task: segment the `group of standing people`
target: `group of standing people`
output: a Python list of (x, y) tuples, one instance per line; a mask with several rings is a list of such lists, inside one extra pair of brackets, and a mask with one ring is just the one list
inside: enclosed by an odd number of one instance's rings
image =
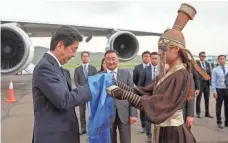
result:
[(205, 113), (205, 117), (210, 118), (214, 118), (210, 113), (209, 109), (210, 103), (210, 97), (211, 89), (213, 94), (213, 95), (216, 100), (216, 116), (217, 124), (218, 128), (223, 128), (221, 117), (221, 108), (224, 101), (224, 115), (225, 119), (224, 124), (225, 127), (228, 127), (228, 87), (225, 83), (226, 77), (228, 74), (228, 69), (226, 65), (226, 57), (225, 55), (221, 55), (217, 56), (218, 66), (212, 69), (210, 65), (206, 60), (206, 52), (204, 52), (204, 51), (199, 53), (199, 59), (200, 59), (197, 63), (207, 74), (211, 76), (210, 80), (204, 79), (199, 73), (199, 80), (198, 78), (199, 84), (199, 94), (196, 98), (196, 108), (197, 118), (201, 119), (202, 118), (201, 113), (201, 100), (203, 95), (204, 97)]
[[(110, 132), (112, 143), (117, 143), (117, 128), (119, 131), (120, 139), (120, 143), (131, 143), (131, 124), (135, 123), (136, 119), (136, 108), (143, 112), (146, 121), (149, 125), (153, 122), (158, 130), (154, 135), (155, 143), (195, 143), (196, 141), (189, 128), (192, 123), (192, 117), (187, 109), (194, 101), (195, 95), (192, 64), (206, 82), (202, 80), (203, 86), (200, 82), (200, 92), (207, 92), (205, 85), (208, 85), (209, 80), (207, 70), (202, 62), (202, 68), (198, 68), (194, 60), (189, 58), (190, 52), (185, 46), (184, 36), (182, 30), (188, 21), (193, 19), (196, 11), (193, 7), (187, 4), (182, 4), (178, 11), (178, 15), (172, 29), (166, 30), (160, 38), (158, 42), (158, 53), (149, 54), (151, 61), (150, 67), (144, 67), (142, 63), (143, 70), (142, 74), (136, 82), (137, 86), (134, 85), (130, 72), (118, 68), (119, 60), (118, 53), (114, 50), (109, 50), (104, 54), (104, 58), (106, 69), (99, 73), (112, 73), (114, 76), (113, 80), (115, 84), (107, 88), (108, 95), (114, 97), (114, 115), (111, 120), (112, 125)], [(78, 47), (83, 38), (79, 31), (69, 26), (62, 26), (52, 35), (50, 49), (42, 58), (36, 66), (33, 73), (32, 86), (34, 113), (33, 143), (80, 143), (80, 134), (86, 134), (85, 120), (81, 118), (81, 133), (79, 130), (78, 120), (75, 111), (75, 107), (80, 107), (80, 116), (83, 118), (86, 105), (92, 98), (92, 94), (89, 86), (87, 82), (87, 77), (91, 74), (96, 74), (96, 69), (85, 62), (79, 67), (75, 69), (74, 79), (75, 79), (76, 88), (72, 88), (69, 78), (69, 73), (61, 67), (75, 56)], [(222, 101), (225, 100), (225, 126), (227, 126), (227, 87), (224, 86), (224, 76), (228, 71), (227, 67), (224, 66), (223, 62), (226, 57), (223, 55), (218, 57), (220, 65), (212, 71), (212, 82), (213, 94), (217, 101), (216, 106), (217, 124), (221, 124), (220, 112)], [(161, 57), (164, 56), (165, 62), (168, 65), (164, 75), (156, 72), (157, 66), (155, 61), (157, 56)], [(88, 61), (89, 53), (84, 51), (81, 56), (83, 61)], [(207, 103), (205, 117), (212, 117), (209, 113), (209, 105)], [(197, 116), (200, 117), (200, 108), (198, 108)], [(184, 112), (186, 112), (186, 116), (184, 118)], [(150, 131), (146, 131), (148, 136)], [(200, 98), (197, 102), (200, 103)]]

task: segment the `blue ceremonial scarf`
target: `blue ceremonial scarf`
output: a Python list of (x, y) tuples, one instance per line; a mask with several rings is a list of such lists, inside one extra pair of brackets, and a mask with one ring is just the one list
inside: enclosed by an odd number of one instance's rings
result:
[(89, 76), (88, 78), (88, 82), (92, 93), (92, 99), (88, 104), (89, 112), (88, 133), (88, 143), (111, 143), (110, 131), (111, 125), (111, 119), (114, 114), (113, 110), (113, 104), (114, 102), (112, 97), (107, 95), (106, 88), (112, 85), (113, 85), (112, 77), (113, 75), (109, 73), (104, 73), (93, 76)]

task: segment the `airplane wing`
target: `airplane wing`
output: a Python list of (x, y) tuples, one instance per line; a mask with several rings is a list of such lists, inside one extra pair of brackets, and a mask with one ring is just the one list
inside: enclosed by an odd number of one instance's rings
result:
[[(1, 24), (8, 23), (14, 23), (16, 24), (22, 29), (31, 37), (51, 37), (53, 32), (54, 32), (61, 26), (67, 24), (55, 24), (40, 22), (32, 22), (9, 20), (3, 21), (5, 20), (1, 21)], [(102, 28), (97, 27), (79, 26), (72, 25), (68, 25), (68, 26), (72, 26), (78, 29), (83, 35), (84, 36), (92, 36), (90, 35), (97, 37), (102, 36), (106, 36), (111, 34), (118, 30), (121, 31), (127, 31), (131, 32), (136, 36), (159, 36), (163, 35), (161, 33), (149, 32), (139, 31), (123, 29)]]

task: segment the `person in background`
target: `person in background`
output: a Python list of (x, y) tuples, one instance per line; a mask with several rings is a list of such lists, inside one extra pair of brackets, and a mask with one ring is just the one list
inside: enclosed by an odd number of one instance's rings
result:
[[(138, 85), (141, 73), (143, 69), (149, 66), (150, 66), (150, 52), (148, 51), (144, 51), (142, 54), (142, 63), (138, 65), (135, 66), (133, 72), (133, 81), (135, 85)], [(145, 133), (145, 114), (144, 112), (140, 110), (140, 116), (141, 126), (142, 128), (141, 133)]]
[[(74, 76), (74, 80), (76, 87), (84, 85), (88, 83), (88, 76), (91, 76), (96, 74), (97, 72), (96, 68), (93, 66), (89, 64), (90, 59), (90, 55), (89, 52), (85, 51), (81, 53), (81, 57), (82, 63), (80, 66), (75, 68)], [(80, 135), (86, 134), (87, 133), (86, 126), (86, 104), (84, 104), (79, 106), (80, 115), (80, 119), (81, 127)]]
[[(204, 94), (205, 106), (205, 117), (212, 118), (214, 117), (210, 115), (209, 111), (209, 107), (210, 91), (210, 87), (211, 81), (209, 80), (205, 80), (199, 73), (200, 77), (199, 75), (200, 83), (200, 92), (198, 96), (196, 98), (196, 108), (197, 118), (201, 118), (201, 109), (200, 105), (201, 107), (201, 102), (202, 94)], [(205, 72), (210, 76), (211, 76), (211, 69), (209, 64), (206, 60), (206, 53), (204, 52), (200, 52), (199, 55), (200, 61), (197, 62), (198, 64), (204, 71)]]
[(101, 62), (101, 64), (100, 69), (98, 73), (100, 73), (106, 70), (107, 69), (105, 59), (103, 58)]
[(228, 67), (225, 65), (226, 61), (226, 56), (224, 55), (219, 55), (218, 58), (219, 66), (213, 69), (212, 74), (212, 87), (213, 95), (216, 100), (216, 112), (217, 124), (218, 128), (223, 128), (221, 118), (221, 111), (223, 100), (224, 102), (225, 120), (225, 127), (228, 127), (228, 87), (226, 87), (225, 82), (225, 76), (228, 72)]
[[(147, 67), (142, 70), (139, 81), (139, 86), (144, 87), (145, 87), (151, 84), (153, 79), (157, 76), (159, 71), (158, 70), (158, 63), (159, 57), (157, 52), (152, 52), (150, 55), (151, 61), (150, 59), (151, 63), (151, 64)], [(150, 143), (152, 142), (152, 137), (151, 126), (151, 122), (149, 118), (145, 115), (145, 129), (148, 141)]]

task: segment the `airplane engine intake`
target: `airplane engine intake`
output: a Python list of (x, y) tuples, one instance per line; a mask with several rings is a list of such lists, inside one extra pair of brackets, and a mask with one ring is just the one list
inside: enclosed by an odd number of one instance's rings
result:
[(28, 35), (21, 29), (17, 26), (13, 24), (1, 24), (1, 74), (13, 74), (19, 72), (27, 67), (32, 61), (34, 54), (34, 48)]
[(108, 43), (106, 49), (107, 50), (112, 49), (116, 50), (119, 54), (119, 60), (123, 62), (126, 62), (131, 60), (135, 58), (136, 57), (139, 50), (139, 44), (137, 39), (133, 33), (126, 31), (119, 31), (115, 33), (109, 38)]

